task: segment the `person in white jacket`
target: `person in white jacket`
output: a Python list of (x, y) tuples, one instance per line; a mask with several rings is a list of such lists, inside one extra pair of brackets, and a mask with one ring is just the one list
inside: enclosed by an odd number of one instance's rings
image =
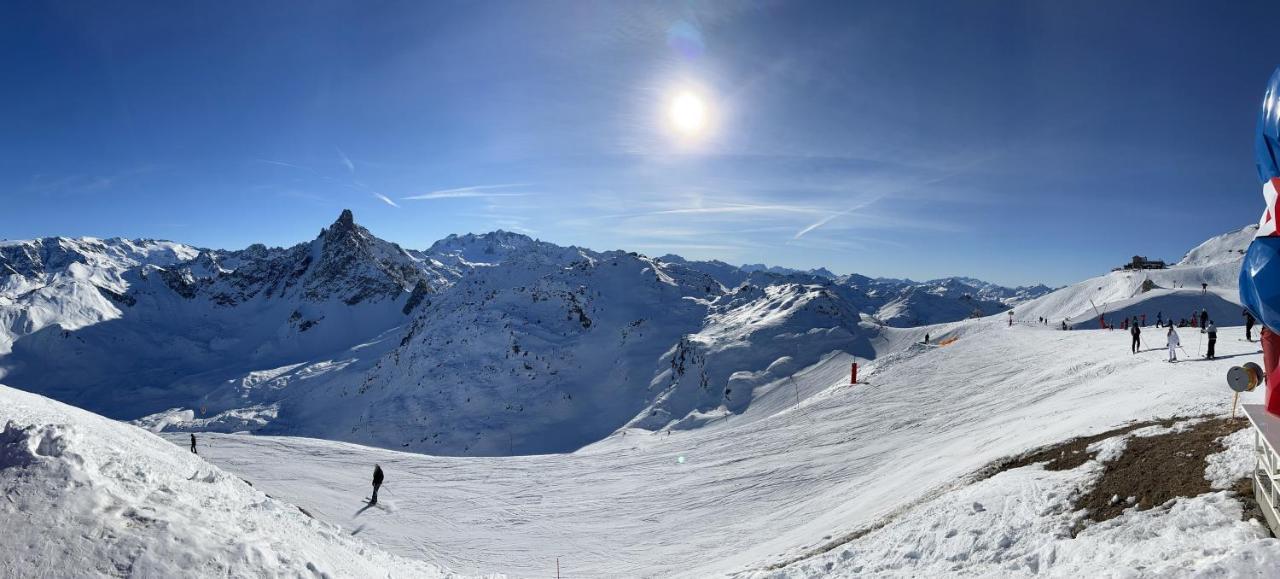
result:
[(1167, 334), (1167, 344), (1169, 355), (1168, 361), (1171, 362), (1177, 361), (1176, 350), (1180, 345), (1180, 339), (1173, 325), (1170, 325)]

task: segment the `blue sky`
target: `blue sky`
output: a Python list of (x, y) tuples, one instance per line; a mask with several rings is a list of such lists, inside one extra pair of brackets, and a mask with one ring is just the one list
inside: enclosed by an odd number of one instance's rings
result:
[[(0, 14), (0, 238), (78, 235), (168, 238), (209, 247), (239, 248), (254, 242), (287, 245), (309, 239), (346, 207), (379, 236), (419, 249), (448, 234), (508, 229), (562, 244), (837, 271), (916, 279), (965, 274), (1007, 284), (1067, 283), (1105, 271), (1136, 253), (1173, 259), (1206, 237), (1257, 221), (1262, 202), (1252, 158), (1252, 130), (1264, 83), (1280, 59), (1278, 2), (943, 2), (628, 3), (574, 2), (345, 2), (5, 3)], [(696, 94), (708, 111), (706, 129), (692, 136), (674, 130), (668, 117), (673, 97)]]

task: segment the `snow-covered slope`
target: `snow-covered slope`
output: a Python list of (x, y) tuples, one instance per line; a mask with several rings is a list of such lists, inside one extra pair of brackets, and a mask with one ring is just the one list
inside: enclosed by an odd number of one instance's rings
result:
[(5, 538), (0, 543), (0, 575), (16, 577), (445, 577), (444, 570), (423, 560), (419, 552), (408, 558), (391, 555), (334, 525), (314, 519), (303, 510), (276, 499), (214, 465), (147, 432), (42, 397), (0, 386), (0, 496), (0, 524)]
[[(1253, 238), (1257, 225), (1251, 225), (1240, 230), (1214, 237), (1192, 250), (1178, 264), (1162, 270), (1114, 271), (1064, 288), (1014, 308), (1018, 320), (1035, 320), (1042, 316), (1059, 325), (1065, 319), (1069, 325), (1077, 327), (1098, 327), (1097, 316), (1101, 314), (1118, 322), (1124, 316), (1147, 314), (1148, 323), (1154, 323), (1158, 312), (1165, 319), (1189, 318), (1196, 309), (1207, 309), (1218, 326), (1243, 324), (1238, 303), (1238, 278), (1244, 251)], [(1201, 284), (1208, 284), (1207, 292), (1202, 290)]]
[[(627, 429), (574, 453), (511, 457), (435, 457), (311, 439), (207, 434), (207, 456), (330, 523), (363, 526), (360, 535), (404, 556), (425, 550), (459, 572), (498, 571), (518, 576), (549, 576), (558, 560), (564, 576), (714, 577), (741, 572), (753, 577), (874, 576), (1143, 576), (1144, 570), (1162, 568), (1221, 569), (1222, 576), (1258, 576), (1278, 560), (1280, 546), (1259, 524), (1239, 520), (1239, 503), (1225, 491), (1126, 516), (1071, 537), (1070, 488), (1090, 484), (1101, 468), (1049, 474), (1034, 465), (970, 486), (971, 474), (996, 460), (1074, 436), (1098, 433), (1137, 419), (1228, 412), (1232, 398), (1220, 381), (1227, 367), (1255, 357), (1256, 345), (1236, 340), (1241, 329), (1223, 330), (1218, 360), (1167, 364), (1162, 350), (1130, 354), (1126, 334), (1098, 331), (1063, 332), (1037, 326), (1006, 326), (998, 319), (965, 321), (937, 330), (958, 338), (946, 348), (915, 343), (918, 330), (888, 329), (875, 346), (896, 351), (864, 364), (862, 385), (848, 385), (850, 356), (828, 357), (761, 391), (746, 413), (716, 422), (714, 428), (647, 430)], [(349, 487), (367, 484), (367, 464), (382, 463), (396, 512), (358, 523), (334, 505)], [(815, 552), (835, 538), (886, 524), (890, 525), (827, 555)], [(797, 558), (799, 562), (772, 572), (764, 568)], [(1241, 403), (1259, 402), (1258, 392), (1246, 394)], [(752, 414), (766, 403), (774, 405), (762, 417)]]
[(358, 380), (336, 379), (308, 386), (308, 396), (286, 402), (281, 412), (302, 418), (276, 424), (290, 433), (329, 437), (441, 454), (520, 454), (570, 451), (600, 439), (627, 425), (649, 428), (692, 427), (745, 411), (761, 390), (830, 354), (845, 351), (873, 357), (868, 340), (875, 328), (859, 328), (859, 314), (820, 286), (745, 286), (726, 294), (715, 280), (695, 270), (623, 252), (584, 255), (567, 265), (545, 257), (510, 259), (501, 267), (477, 270), (418, 317), (398, 345)]
[[(560, 264), (558, 255), (521, 254), (504, 262), (501, 268), (480, 268), (435, 301), (407, 328), (398, 345), (358, 380), (335, 380), (309, 388), (307, 399), (290, 401), (284, 410), (303, 416), (290, 427), (310, 434), (446, 454), (495, 454), (567, 451), (604, 437), (641, 411), (663, 355), (686, 334), (697, 331), (709, 302), (716, 297), (720, 286), (697, 272), (672, 272), (650, 259), (615, 251)], [(345, 408), (333, 408), (339, 399)]]
[(1239, 263), (1248, 247), (1257, 235), (1258, 226), (1253, 224), (1236, 231), (1227, 233), (1211, 238), (1190, 251), (1175, 265), (1179, 267), (1210, 266), (1220, 264)]

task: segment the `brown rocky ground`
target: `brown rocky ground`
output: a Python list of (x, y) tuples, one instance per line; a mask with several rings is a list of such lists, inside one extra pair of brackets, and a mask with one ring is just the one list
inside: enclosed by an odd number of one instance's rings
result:
[[(993, 465), (988, 475), (1037, 463), (1045, 463), (1046, 470), (1064, 470), (1078, 467), (1096, 456), (1085, 449), (1093, 443), (1149, 426), (1171, 427), (1178, 423), (1200, 420), (1179, 431), (1152, 436), (1130, 437), (1121, 456), (1106, 463), (1099, 479), (1075, 501), (1074, 508), (1087, 510), (1087, 514), (1074, 531), (1078, 532), (1089, 524), (1115, 518), (1132, 506), (1144, 511), (1178, 497), (1193, 497), (1213, 490), (1204, 475), (1207, 465), (1207, 456), (1225, 450), (1220, 439), (1249, 426), (1244, 418), (1206, 416), (1140, 422), (1095, 435), (1074, 439), (1048, 447)], [(1254, 498), (1250, 479), (1242, 478), (1230, 489), (1244, 505), (1243, 519), (1263, 519)]]

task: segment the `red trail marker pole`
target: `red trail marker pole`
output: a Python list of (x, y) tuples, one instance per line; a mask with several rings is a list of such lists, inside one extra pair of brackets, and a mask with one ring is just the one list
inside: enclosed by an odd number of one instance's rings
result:
[(857, 379), (858, 365), (856, 362), (851, 364), (851, 384), (857, 384)]

